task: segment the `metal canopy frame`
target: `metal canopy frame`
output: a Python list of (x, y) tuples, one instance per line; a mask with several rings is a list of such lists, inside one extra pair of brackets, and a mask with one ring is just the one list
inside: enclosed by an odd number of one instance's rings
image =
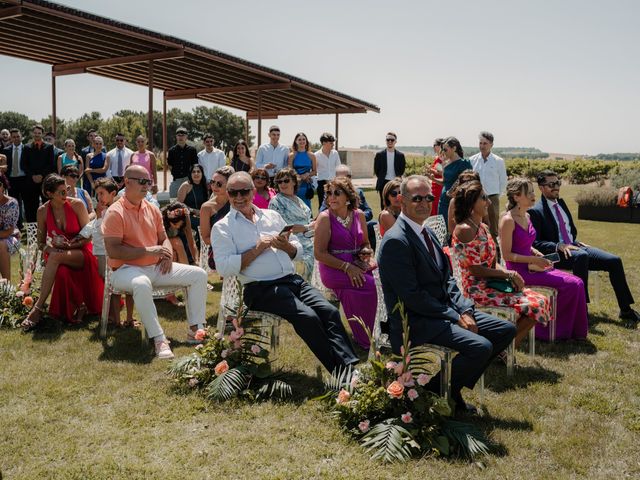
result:
[(51, 78), (52, 100), (52, 130), (56, 131), (56, 77), (67, 75), (88, 73), (149, 87), (149, 97), (147, 134), (152, 148), (153, 88), (163, 90), (163, 146), (166, 178), (166, 104), (168, 100), (199, 99), (246, 112), (246, 133), (248, 137), (248, 120), (258, 120), (258, 144), (261, 144), (261, 121), (287, 115), (335, 114), (336, 140), (338, 140), (339, 114), (381, 112), (376, 105), (281, 72), (211, 49), (176, 38), (51, 2), (39, 0), (0, 0), (0, 54), (52, 65)]

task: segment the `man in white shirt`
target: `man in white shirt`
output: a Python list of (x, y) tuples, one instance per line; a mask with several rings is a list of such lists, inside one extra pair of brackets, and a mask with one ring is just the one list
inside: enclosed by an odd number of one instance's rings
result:
[(488, 218), (490, 232), (497, 244), (499, 217), (499, 203), (500, 195), (506, 192), (507, 177), (505, 163), (503, 159), (491, 152), (494, 140), (494, 136), (489, 132), (484, 131), (479, 134), (479, 144), (480, 152), (469, 159), (472, 165), (473, 170), (479, 173), (482, 186), (488, 196), (490, 201)]
[(118, 132), (115, 137), (115, 141), (116, 147), (107, 153), (107, 160), (104, 162), (110, 164), (106, 174), (108, 177), (112, 177), (120, 190), (124, 185), (124, 171), (130, 163), (133, 152), (132, 150), (126, 147), (126, 140), (124, 134)]
[(205, 134), (203, 138), (205, 148), (198, 153), (198, 164), (202, 166), (205, 178), (208, 183), (211, 180), (216, 170), (226, 165), (227, 159), (223, 151), (214, 147), (214, 137), (210, 134)]
[(273, 125), (269, 129), (269, 134), (270, 142), (262, 145), (258, 149), (256, 156), (256, 168), (262, 168), (266, 170), (270, 178), (270, 183), (273, 184), (273, 179), (276, 173), (288, 165), (288, 157), (290, 152), (289, 148), (283, 145), (279, 144), (280, 134), (279, 126)]
[(212, 227), (211, 242), (218, 274), (225, 277), (236, 275), (244, 286), (244, 303), (251, 309), (273, 313), (289, 321), (314, 354), (329, 372), (352, 365), (358, 362), (341, 320), (339, 311), (329, 303), (319, 291), (312, 287), (297, 274), (292, 260), (302, 258), (302, 246), (290, 232), (283, 232), (286, 223), (277, 211), (256, 208), (253, 204), (254, 186), (251, 176), (245, 172), (236, 172), (229, 177), (226, 188), (231, 206), (229, 213)]
[(335, 137), (330, 133), (326, 132), (321, 135), (320, 140), (322, 146), (321, 149), (315, 152), (317, 169), (317, 179), (318, 181), (317, 192), (319, 208), (323, 205), (324, 195), (324, 187), (326, 183), (334, 178), (337, 167), (341, 164), (340, 158), (338, 152), (334, 149), (335, 141)]

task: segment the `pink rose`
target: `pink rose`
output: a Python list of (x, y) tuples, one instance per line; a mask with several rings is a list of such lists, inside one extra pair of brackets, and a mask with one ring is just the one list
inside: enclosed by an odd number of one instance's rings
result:
[(426, 374), (423, 373), (418, 375), (417, 380), (418, 385), (423, 386), (424, 386), (430, 381), (432, 377)]
[(406, 387), (413, 387), (415, 384), (411, 372), (407, 371), (398, 378), (398, 382), (399, 381)]
[(403, 414), (402, 413), (401, 418), (402, 422), (407, 423), (407, 424), (412, 422), (412, 416), (411, 412), (407, 412)]
[(401, 398), (403, 394), (404, 390), (404, 386), (399, 382), (397, 381), (393, 381), (387, 388), (387, 393), (393, 398)]
[(407, 395), (410, 400), (413, 401), (419, 396), (417, 391), (416, 390), (412, 388), (413, 389), (408, 390)]
[(204, 341), (205, 337), (206, 339), (207, 334), (206, 330), (202, 329), (198, 329), (195, 333), (194, 335), (194, 339), (198, 341)]
[(225, 349), (223, 350), (222, 350), (220, 355), (224, 360), (228, 355), (228, 351), (229, 350)]
[(397, 362), (392, 361), (388, 361), (385, 365), (386, 370), (387, 369), (394, 370), (397, 365)]
[(229, 370), (229, 366), (226, 360), (223, 360), (216, 365), (214, 369), (215, 374), (218, 376), (224, 373)]
[(34, 302), (33, 298), (31, 296), (27, 296), (23, 299), (22, 303), (25, 307), (30, 308), (33, 306)]
[(350, 398), (350, 393), (346, 390), (345, 389), (341, 389), (336, 400), (336, 402), (340, 404), (344, 404), (348, 402)]
[(370, 422), (368, 419), (359, 423), (358, 427), (359, 429), (362, 433), (366, 433), (370, 428)]
[(190, 378), (188, 383), (189, 387), (194, 388), (198, 385), (199, 382), (198, 379), (194, 378)]
[(251, 352), (256, 355), (258, 355), (261, 351), (262, 350), (261, 347), (255, 344), (251, 346)]

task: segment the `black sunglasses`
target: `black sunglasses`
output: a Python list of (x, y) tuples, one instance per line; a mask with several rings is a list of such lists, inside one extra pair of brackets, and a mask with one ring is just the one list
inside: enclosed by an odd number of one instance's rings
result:
[(387, 137), (386, 142), (394, 142), (397, 141), (393, 138), (388, 138)]
[(388, 195), (395, 198), (396, 197), (401, 193), (399, 190), (393, 190), (389, 192)]
[(239, 195), (245, 197), (243, 196), (248, 196), (252, 191), (252, 189), (247, 189), (227, 190), (228, 196), (232, 197), (236, 197)]
[(226, 185), (219, 181), (215, 181), (211, 180), (210, 183), (212, 185), (214, 185), (218, 187), (219, 188), (224, 187), (222, 186)]
[(326, 193), (327, 196), (335, 196), (337, 197), (343, 194), (344, 193), (342, 190), (338, 189), (334, 190), (327, 190)]
[(561, 180), (557, 180), (557, 181), (540, 184), (543, 186), (547, 186), (551, 188), (553, 188), (558, 187), (562, 185), (562, 181)]
[(268, 180), (268, 177), (259, 175), (258, 175), (254, 177), (254, 180)]
[(140, 185), (150, 185), (153, 183), (152, 180), (144, 178), (127, 177), (129, 178), (129, 180), (135, 181)]
[(420, 203), (426, 200), (428, 202), (433, 202), (435, 198), (433, 195), (429, 194), (425, 195), (413, 195), (410, 200), (414, 203)]
[(67, 174), (68, 177), (75, 178), (79, 178), (79, 175), (77, 174)]
[(275, 181), (275, 183), (279, 185), (282, 184), (286, 184), (290, 183), (291, 180), (288, 178), (283, 178), (285, 179), (280, 179)]

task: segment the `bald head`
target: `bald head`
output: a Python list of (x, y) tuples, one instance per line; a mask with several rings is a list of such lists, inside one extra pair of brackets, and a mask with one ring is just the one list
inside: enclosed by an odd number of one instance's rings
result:
[(147, 169), (141, 165), (132, 164), (127, 167), (124, 173), (124, 178), (148, 178), (149, 176)]

